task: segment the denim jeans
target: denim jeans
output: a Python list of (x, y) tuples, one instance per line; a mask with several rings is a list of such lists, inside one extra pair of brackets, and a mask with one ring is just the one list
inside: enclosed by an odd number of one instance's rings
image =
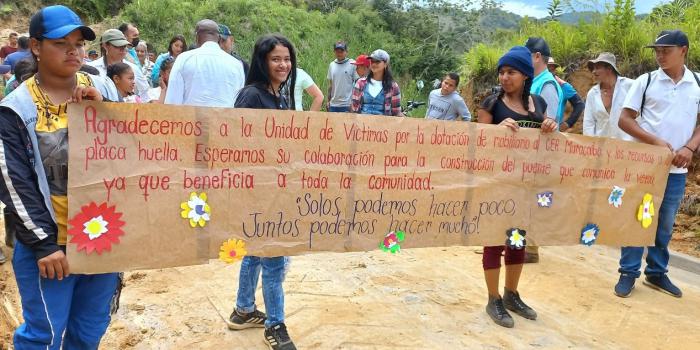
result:
[(242, 313), (248, 313), (252, 312), (256, 309), (255, 302), (255, 292), (257, 288), (258, 280), (262, 269), (262, 288), (267, 318), (264, 327), (269, 328), (284, 322), (284, 292), (282, 284), (285, 278), (289, 258), (284, 256), (278, 257), (267, 257), (245, 256), (241, 265), (236, 305), (236, 309)]
[(350, 106), (330, 106), (328, 111), (331, 112), (350, 112)]
[[(668, 272), (669, 252), (668, 245), (672, 235), (673, 226), (675, 218), (685, 191), (686, 178), (686, 174), (669, 174), (668, 182), (666, 187), (663, 201), (657, 212), (658, 227), (656, 232), (655, 245), (647, 247), (647, 253), (645, 275), (662, 275)], [(644, 251), (644, 247), (622, 247), (621, 254), (619, 273), (628, 274), (636, 278), (640, 276), (641, 261)]]

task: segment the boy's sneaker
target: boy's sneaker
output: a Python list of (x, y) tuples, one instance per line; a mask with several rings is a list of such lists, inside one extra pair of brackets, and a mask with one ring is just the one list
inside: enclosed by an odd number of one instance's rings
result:
[(264, 324), (266, 320), (266, 314), (256, 309), (256, 310), (250, 313), (239, 313), (235, 308), (227, 321), (227, 325), (229, 329), (235, 330), (239, 330), (256, 327), (260, 328), (264, 327)]
[(266, 328), (264, 334), (265, 341), (268, 346), (270, 350), (296, 350), (296, 348), (289, 336), (285, 324), (281, 323), (270, 328)]
[(643, 283), (648, 286), (652, 288), (663, 292), (678, 298), (682, 297), (682, 291), (678, 287), (674, 285), (666, 274), (660, 275), (647, 275)]
[(524, 318), (532, 320), (536, 320), (537, 314), (534, 310), (522, 301), (520, 297), (518, 292), (514, 292), (504, 288), (503, 303), (505, 308), (509, 310), (514, 312)]
[(486, 307), (486, 312), (496, 324), (508, 328), (514, 328), (514, 320), (507, 311), (503, 303), (503, 299), (489, 296), (489, 301)]
[(635, 282), (636, 278), (628, 274), (621, 274), (618, 282), (615, 287), (614, 291), (615, 295), (620, 297), (625, 298), (629, 297), (634, 287)]

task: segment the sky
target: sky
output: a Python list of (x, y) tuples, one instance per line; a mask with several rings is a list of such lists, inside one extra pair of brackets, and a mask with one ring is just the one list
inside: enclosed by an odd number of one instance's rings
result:
[[(531, 17), (541, 18), (547, 16), (547, 7), (550, 1), (542, 0), (537, 1), (517, 0), (502, 0), (503, 9), (523, 16), (527, 15)], [(653, 7), (659, 4), (670, 2), (672, 0), (635, 0), (635, 6), (637, 14), (649, 13)], [(599, 0), (595, 1), (581, 1), (581, 3), (599, 3), (601, 8), (598, 10), (604, 10), (605, 3), (612, 3), (611, 0)], [(584, 6), (579, 6), (578, 10), (592, 10)], [(564, 12), (568, 12), (567, 8)]]

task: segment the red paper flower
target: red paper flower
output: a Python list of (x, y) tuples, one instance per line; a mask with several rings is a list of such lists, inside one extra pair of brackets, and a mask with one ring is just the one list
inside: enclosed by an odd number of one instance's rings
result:
[(106, 202), (99, 205), (92, 202), (88, 205), (81, 207), (81, 211), (72, 218), (69, 222), (68, 235), (72, 236), (70, 243), (78, 244), (77, 251), (85, 250), (88, 255), (94, 251), (100, 254), (104, 251), (111, 251), (111, 245), (119, 243), (119, 236), (125, 235), (121, 228), (126, 222), (119, 220), (123, 214), (115, 211), (115, 206), (108, 207)]

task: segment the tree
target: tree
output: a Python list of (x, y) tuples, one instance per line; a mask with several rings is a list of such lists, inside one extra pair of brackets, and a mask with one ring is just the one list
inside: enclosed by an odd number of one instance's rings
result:
[(563, 13), (563, 5), (561, 0), (551, 0), (547, 8), (548, 16), (547, 18), (552, 21), (557, 20)]

